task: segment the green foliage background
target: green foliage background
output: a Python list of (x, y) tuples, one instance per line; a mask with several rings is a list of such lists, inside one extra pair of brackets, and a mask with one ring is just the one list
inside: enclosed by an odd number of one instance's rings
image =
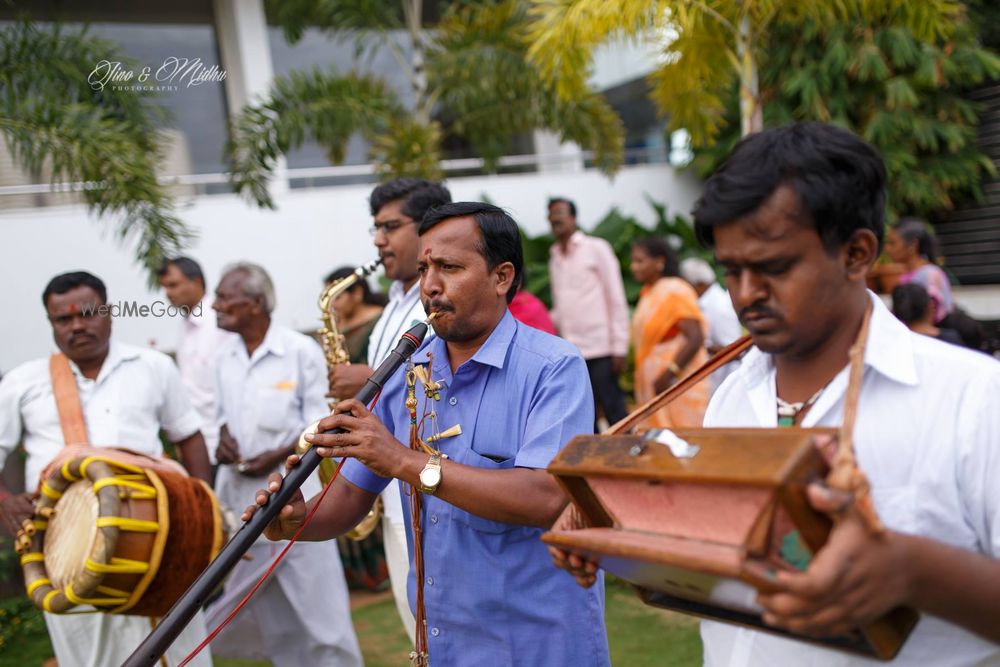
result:
[[(959, 23), (948, 40), (922, 41), (904, 27), (858, 18), (822, 28), (812, 21), (774, 26), (767, 57), (760, 66), (765, 126), (772, 127), (803, 119), (828, 122), (850, 129), (874, 145), (884, 157), (889, 175), (888, 198), (890, 220), (904, 214), (931, 218), (955, 207), (963, 199), (981, 197), (981, 179), (997, 172), (993, 164), (975, 141), (981, 107), (962, 95), (983, 82), (1000, 76), (1000, 56), (982, 45), (973, 23)], [(740, 138), (737, 94), (732, 90), (727, 105), (727, 122), (715, 145), (697, 149), (694, 168), (704, 178), (716, 168)]]

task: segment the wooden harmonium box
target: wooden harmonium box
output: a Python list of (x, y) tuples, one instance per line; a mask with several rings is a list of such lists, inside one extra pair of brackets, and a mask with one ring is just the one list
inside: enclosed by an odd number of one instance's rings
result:
[(643, 435), (579, 436), (565, 446), (548, 467), (568, 493), (589, 527), (576, 530), (546, 532), (543, 541), (598, 559), (605, 570), (635, 585), (645, 603), (717, 620), (736, 623), (875, 658), (892, 659), (918, 620), (915, 610), (896, 608), (876, 621), (846, 635), (820, 639), (795, 635), (764, 624), (756, 592), (774, 590), (770, 578), (776, 570), (804, 570), (833, 527), (828, 517), (811, 509), (804, 493), (808, 483), (825, 478), (829, 468), (817, 445), (822, 441), (831, 444), (838, 433), (833, 429), (698, 429), (654, 430)]

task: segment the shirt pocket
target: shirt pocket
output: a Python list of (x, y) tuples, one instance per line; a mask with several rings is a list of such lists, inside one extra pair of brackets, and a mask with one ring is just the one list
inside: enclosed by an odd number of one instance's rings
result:
[(293, 426), (292, 421), (293, 413), (296, 403), (296, 397), (293, 391), (269, 387), (259, 389), (258, 392), (256, 409), (257, 413), (257, 424), (260, 429), (271, 432), (282, 432)]
[(872, 499), (879, 517), (889, 529), (914, 535), (918, 531), (917, 518), (917, 505), (918, 499), (916, 487), (911, 485), (874, 488), (872, 492)]
[[(487, 451), (492, 452), (488, 457), (470, 449), (466, 449), (459, 463), (489, 470), (500, 470), (514, 468), (514, 457), (512, 453), (507, 453), (504, 449), (495, 447), (486, 447)], [(482, 533), (501, 534), (517, 527), (513, 525), (487, 519), (458, 508), (454, 506), (454, 517), (456, 521)]]

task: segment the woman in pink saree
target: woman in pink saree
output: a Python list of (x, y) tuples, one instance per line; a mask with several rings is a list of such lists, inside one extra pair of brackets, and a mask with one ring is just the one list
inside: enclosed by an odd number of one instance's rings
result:
[[(635, 353), (635, 391), (637, 403), (643, 403), (702, 365), (708, 359), (704, 344), (707, 325), (697, 303), (697, 294), (691, 285), (678, 276), (678, 261), (675, 253), (665, 240), (657, 237), (646, 237), (635, 242), (631, 250), (630, 268), (635, 279), (643, 285), (632, 320), (631, 335)], [(658, 411), (643, 424), (649, 427), (664, 428), (688, 426), (701, 427), (709, 396), (709, 384), (706, 379), (667, 406)]]

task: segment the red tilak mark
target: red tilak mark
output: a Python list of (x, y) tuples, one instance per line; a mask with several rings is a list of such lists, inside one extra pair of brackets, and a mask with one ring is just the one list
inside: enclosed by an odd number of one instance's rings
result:
[(80, 306), (77, 304), (72, 304), (70, 305), (69, 306), (69, 314), (76, 314), (81, 311), (80, 310)]
[(432, 251), (432, 249), (430, 248), (428, 248), (424, 250), (424, 255), (426, 256), (430, 256)]

